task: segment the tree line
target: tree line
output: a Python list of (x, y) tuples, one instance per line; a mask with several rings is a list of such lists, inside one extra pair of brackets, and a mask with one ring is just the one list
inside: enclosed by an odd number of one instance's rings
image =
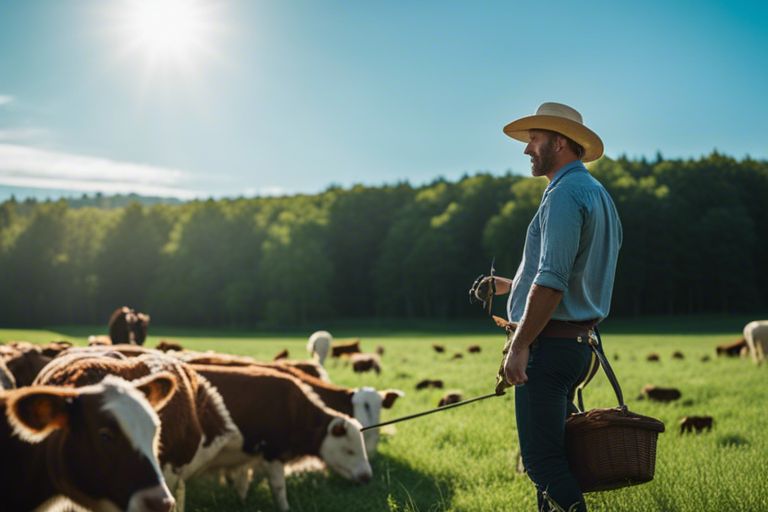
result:
[[(193, 201), (180, 204), (130, 204), (121, 208), (72, 207), (66, 202), (5, 201), (0, 208), (0, 323), (9, 327), (105, 322), (113, 308), (126, 304), (152, 315), (153, 322), (170, 325), (219, 326), (299, 325), (331, 318), (433, 318), (478, 317), (479, 309), (468, 304), (467, 288), (478, 274), (487, 271), (494, 256), (498, 275), (513, 276), (522, 253), (526, 229), (539, 204), (546, 179), (481, 173), (450, 182), (442, 178), (418, 187), (405, 183), (376, 187), (332, 187), (319, 194), (272, 198), (247, 198)], [(603, 158), (589, 168), (611, 193), (625, 229), (610, 314), (628, 316), (717, 312), (746, 313), (768, 306), (768, 162), (746, 158), (738, 160), (715, 152), (705, 157), (686, 160)], [(498, 300), (497, 313), (504, 311), (504, 300)]]

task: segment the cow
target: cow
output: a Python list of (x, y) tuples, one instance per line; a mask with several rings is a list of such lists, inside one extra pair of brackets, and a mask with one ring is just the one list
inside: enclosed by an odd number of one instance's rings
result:
[(350, 356), (350, 360), (354, 373), (364, 373), (373, 370), (378, 376), (381, 372), (379, 356), (375, 354), (355, 353)]
[(307, 345), (307, 350), (311, 357), (312, 357), (318, 361), (320, 365), (323, 365), (331, 346), (333, 339), (331, 334), (327, 331), (316, 331), (309, 337)]
[(684, 354), (680, 351), (676, 351), (672, 354), (672, 358), (674, 359), (683, 360), (684, 358)]
[(481, 346), (479, 345), (470, 345), (467, 350), (468, 350), (468, 353), (480, 353), (481, 351)]
[(278, 365), (297, 369), (306, 374), (330, 383), (330, 379), (327, 372), (322, 365), (314, 361), (300, 361), (283, 359), (278, 361), (268, 362), (260, 362), (250, 357), (210, 352), (187, 352), (183, 354), (174, 354), (187, 363), (222, 366), (245, 367), (254, 365), (271, 367)]
[(150, 321), (150, 316), (146, 314), (137, 312), (131, 308), (124, 306), (115, 310), (110, 317), (109, 322), (109, 335), (113, 344), (122, 343), (127, 343), (143, 345), (147, 336), (148, 325)]
[(436, 380), (428, 379), (424, 379), (416, 384), (415, 389), (419, 390), (428, 388), (430, 387), (438, 389), (443, 389), (444, 385), (443, 381), (438, 379)]
[(726, 343), (721, 344), (716, 347), (716, 352), (717, 356), (739, 357), (744, 349), (747, 349), (747, 343), (745, 338), (741, 338), (732, 342)]
[(660, 360), (660, 355), (657, 353), (651, 353), (646, 356), (646, 361), (651, 362), (659, 362)]
[(750, 355), (755, 363), (761, 364), (765, 359), (768, 348), (768, 320), (762, 320), (758, 321), (753, 321), (747, 324), (744, 328), (743, 333), (748, 349)]
[(710, 361), (710, 357), (709, 355), (705, 355), (701, 357), (700, 361), (702, 362), (706, 362)]
[[(285, 464), (307, 456), (319, 456), (330, 469), (347, 479), (362, 483), (368, 482), (372, 477), (372, 470), (367, 457), (359, 421), (326, 407), (313, 391), (299, 379), (271, 369), (254, 367), (229, 367), (193, 365), (195, 371), (210, 381), (219, 391), (232, 418), (242, 435), (243, 441), (239, 447), (223, 449), (212, 468), (239, 470), (256, 467), (266, 468), (270, 488), (280, 510), (289, 510), (285, 482)], [(242, 499), (247, 491), (247, 484), (239, 488)]]
[(162, 371), (170, 373), (176, 377), (178, 386), (159, 416), (162, 421), (160, 436), (161, 446), (159, 457), (164, 476), (177, 501), (177, 510), (183, 511), (185, 503), (185, 481), (206, 469), (206, 464), (216, 456), (221, 449), (229, 445), (238, 446), (242, 443), (242, 437), (230, 417), (218, 392), (188, 365), (171, 356), (160, 353), (150, 353), (128, 358), (113, 350), (103, 349), (101, 353), (95, 350), (74, 351), (53, 360), (38, 376), (36, 383), (42, 384), (78, 387), (98, 382), (110, 375), (116, 375), (131, 380)]
[(445, 351), (445, 347), (444, 345), (436, 344), (432, 344), (432, 346), (433, 350), (437, 353), (444, 353)]
[(174, 351), (181, 352), (185, 350), (182, 345), (178, 343), (166, 340), (162, 340), (156, 345), (156, 349), (163, 352)]
[(3, 347), (3, 349), (0, 353), (5, 365), (14, 377), (15, 385), (18, 388), (31, 385), (35, 378), (43, 367), (45, 367), (53, 358), (47, 355), (44, 355), (41, 347), (27, 342), (17, 342)]
[(651, 401), (665, 402), (669, 402), (677, 400), (681, 397), (681, 392), (675, 388), (664, 388), (651, 385), (646, 385), (641, 389), (641, 393), (638, 397), (638, 400), (645, 398)]
[(343, 355), (347, 355), (362, 352), (360, 346), (360, 341), (361, 340), (357, 339), (352, 342), (342, 343), (335, 343), (331, 345), (331, 356), (334, 358), (338, 358)]
[(7, 367), (3, 359), (0, 358), (0, 390), (7, 390), (16, 388), (15, 378), (13, 374)]
[(379, 345), (375, 348), (375, 352), (379, 357), (383, 356), (385, 352), (385, 348), (383, 346)]
[(451, 359), (454, 360), (459, 359), (463, 359), (463, 354), (459, 352), (456, 353), (455, 352)]
[(42, 510), (58, 506), (62, 509), (83, 508), (99, 511), (169, 512), (175, 503), (163, 479), (158, 462), (159, 420), (156, 411), (161, 410), (176, 389), (175, 379), (167, 373), (159, 373), (131, 383), (111, 375), (98, 384), (75, 389), (46, 386), (34, 386), (0, 393), (0, 493), (3, 511)]
[(464, 398), (459, 392), (452, 392), (454, 393), (449, 393), (443, 396), (438, 403), (438, 407), (443, 407), (443, 406), (459, 402)]
[(694, 429), (698, 434), (705, 429), (711, 431), (714, 421), (711, 416), (686, 416), (680, 420), (679, 424), (680, 426), (680, 434), (692, 432)]
[(286, 349), (284, 349), (274, 356), (273, 361), (284, 360), (288, 358), (289, 356), (289, 351)]

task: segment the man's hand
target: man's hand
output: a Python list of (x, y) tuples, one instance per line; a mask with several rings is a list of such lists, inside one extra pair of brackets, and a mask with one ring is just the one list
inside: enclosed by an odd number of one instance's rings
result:
[(504, 365), (504, 376), (507, 383), (512, 386), (526, 383), (528, 379), (525, 369), (527, 367), (530, 351), (529, 347), (518, 349), (513, 346), (511, 350), (507, 353)]

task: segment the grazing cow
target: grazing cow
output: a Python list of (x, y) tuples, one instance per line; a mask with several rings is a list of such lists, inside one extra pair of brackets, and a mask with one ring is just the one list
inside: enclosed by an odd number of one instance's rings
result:
[(318, 361), (320, 365), (323, 365), (331, 346), (333, 339), (331, 334), (326, 331), (315, 331), (309, 338), (307, 345), (307, 350), (311, 357), (312, 357)]
[(187, 363), (194, 364), (241, 367), (253, 366), (272, 367), (276, 365), (298, 369), (306, 374), (330, 383), (330, 379), (324, 367), (317, 362), (313, 361), (282, 360), (274, 362), (261, 362), (246, 356), (240, 356), (210, 352), (203, 353), (195, 352), (189, 352), (175, 355)]
[(481, 352), (481, 348), (480, 345), (470, 345), (467, 350), (468, 350), (469, 353), (479, 353)]
[(380, 356), (383, 356), (385, 352), (385, 348), (383, 346), (379, 345), (375, 348), (375, 353)]
[(37, 386), (0, 393), (0, 493), (3, 511), (45, 510), (57, 507), (68, 510), (81, 507), (97, 511), (169, 512), (175, 503), (162, 477), (157, 457), (159, 420), (155, 411), (163, 407), (176, 388), (175, 379), (165, 372), (131, 383), (111, 375), (98, 384), (77, 389)]
[(131, 380), (162, 371), (170, 373), (176, 377), (178, 388), (169, 399), (168, 404), (159, 414), (162, 421), (160, 440), (160, 461), (166, 481), (176, 497), (178, 510), (183, 512), (185, 499), (185, 481), (204, 470), (208, 462), (218, 455), (220, 450), (229, 445), (240, 446), (242, 438), (224, 406), (221, 396), (206, 380), (195, 373), (190, 366), (169, 355), (148, 353), (135, 357), (122, 359), (122, 355), (111, 350), (103, 350), (101, 355), (95, 350), (83, 350), (70, 353), (55, 359), (38, 376), (37, 383), (78, 387), (98, 382), (109, 375), (116, 375)]
[(109, 321), (109, 335), (113, 344), (124, 343), (143, 345), (147, 336), (148, 325), (150, 321), (150, 316), (143, 313), (138, 313), (134, 310), (126, 306), (124, 306), (115, 310), (112, 314)]
[(738, 357), (741, 355), (743, 349), (747, 349), (747, 342), (745, 338), (741, 338), (732, 342), (721, 344), (716, 347), (716, 352), (717, 356)]
[(356, 353), (351, 355), (350, 359), (354, 373), (364, 373), (373, 370), (378, 376), (381, 372), (379, 357), (377, 354), (372, 354)]
[(679, 424), (680, 426), (680, 435), (686, 432), (690, 433), (694, 430), (698, 433), (705, 429), (711, 431), (714, 419), (710, 416), (686, 416), (680, 420)]
[(435, 380), (425, 379), (416, 384), (415, 389), (419, 390), (431, 387), (437, 389), (441, 389), (445, 386), (442, 380)]
[(445, 347), (444, 345), (436, 344), (432, 344), (432, 346), (433, 350), (437, 353), (444, 353), (445, 351)]
[(657, 353), (651, 353), (646, 356), (646, 361), (651, 362), (659, 362), (660, 360), (660, 355)]
[(684, 358), (684, 354), (680, 351), (676, 351), (672, 354), (672, 358), (675, 359), (683, 360)]
[(345, 354), (347, 355), (362, 352), (360, 346), (360, 340), (356, 339), (355, 341), (346, 343), (335, 343), (331, 345), (331, 356), (334, 358), (338, 358)]
[(641, 389), (641, 393), (638, 397), (638, 399), (648, 398), (648, 400), (662, 402), (669, 402), (677, 400), (681, 397), (681, 392), (675, 388), (664, 388), (651, 385), (646, 385)]
[(754, 362), (759, 363), (763, 362), (768, 352), (768, 320), (761, 320), (759, 321), (753, 321), (749, 323), (744, 327), (743, 334), (750, 354)]
[[(358, 421), (326, 407), (313, 391), (297, 378), (267, 368), (247, 367), (229, 367), (193, 365), (194, 369), (212, 383), (219, 391), (234, 422), (244, 437), (240, 447), (224, 449), (213, 464), (212, 468), (241, 470), (248, 467), (266, 467), (270, 487), (280, 511), (289, 510), (285, 482), (285, 464), (307, 456), (318, 456), (334, 471), (344, 478), (358, 482), (368, 482), (372, 475)], [(243, 498), (248, 488), (245, 484), (239, 490)]]
[(273, 361), (283, 360), (288, 358), (289, 356), (289, 352), (287, 349), (283, 349), (283, 350), (274, 356)]
[(451, 359), (454, 360), (458, 359), (462, 359), (463, 358), (463, 354), (458, 352), (454, 354)]
[(181, 352), (185, 350), (181, 344), (175, 342), (171, 342), (167, 340), (162, 340), (157, 344), (156, 349), (163, 352), (174, 351)]
[(438, 407), (440, 407), (451, 404), (459, 402), (464, 398), (458, 391), (453, 393), (449, 393), (443, 396), (438, 403)]

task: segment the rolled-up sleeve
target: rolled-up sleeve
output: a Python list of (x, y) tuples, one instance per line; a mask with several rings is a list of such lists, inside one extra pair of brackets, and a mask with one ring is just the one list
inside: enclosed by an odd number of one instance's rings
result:
[(534, 284), (562, 291), (567, 289), (570, 276), (579, 247), (583, 220), (583, 209), (571, 191), (556, 188), (546, 197), (540, 208), (541, 251), (537, 274), (534, 279)]

